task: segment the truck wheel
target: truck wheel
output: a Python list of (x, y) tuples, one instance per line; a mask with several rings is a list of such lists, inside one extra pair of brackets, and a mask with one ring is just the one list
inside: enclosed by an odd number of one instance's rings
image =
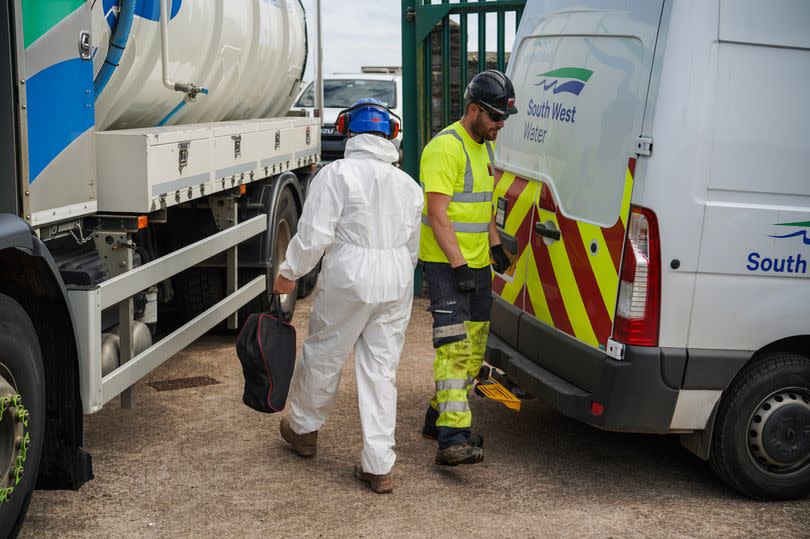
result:
[(204, 267), (192, 267), (178, 275), (175, 280), (175, 288), (177, 297), (182, 299), (181, 306), (184, 320), (190, 320), (215, 304), (225, 296), (225, 269)]
[[(274, 275), (268, 285), (268, 291), (272, 290), (273, 283), (278, 275), (281, 263), (286, 259), (286, 250), (292, 238), (297, 231), (298, 215), (293, 195), (289, 189), (284, 189), (279, 197), (274, 230), (275, 244), (273, 248), (274, 264)], [(282, 308), (284, 312), (293, 314), (297, 298), (296, 292), (289, 294), (281, 295)]]
[(729, 389), (718, 410), (710, 458), (713, 469), (729, 485), (752, 498), (761, 499), (794, 499), (810, 493), (810, 358), (792, 353), (772, 353), (763, 356), (748, 367)]
[(311, 295), (317, 283), (317, 279), (320, 272), (321, 265), (320, 261), (317, 266), (308, 274), (299, 280), (297, 295), (297, 299), (303, 299)]
[(44, 374), (39, 343), (34, 327), (25, 311), (18, 302), (0, 293), (0, 537), (13, 536), (18, 532), (27, 510), (36, 480), (43, 445), (45, 400)]

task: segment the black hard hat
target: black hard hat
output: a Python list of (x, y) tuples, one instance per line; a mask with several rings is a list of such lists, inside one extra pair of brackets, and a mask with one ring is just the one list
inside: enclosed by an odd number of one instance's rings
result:
[(474, 77), (467, 86), (464, 95), (464, 101), (480, 104), (499, 114), (510, 115), (518, 112), (514, 105), (515, 95), (513, 85), (507, 76), (496, 70), (485, 70)]

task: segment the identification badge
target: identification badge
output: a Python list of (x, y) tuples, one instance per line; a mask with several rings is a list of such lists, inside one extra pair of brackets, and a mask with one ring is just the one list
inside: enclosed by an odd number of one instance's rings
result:
[(497, 203), (497, 207), (495, 219), (495, 222), (498, 227), (503, 228), (505, 227), (505, 223), (508, 205), (507, 199), (499, 196)]

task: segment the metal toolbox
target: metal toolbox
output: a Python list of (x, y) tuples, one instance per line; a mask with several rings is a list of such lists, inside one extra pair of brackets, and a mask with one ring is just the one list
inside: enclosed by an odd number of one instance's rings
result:
[(121, 212), (148, 212), (199, 197), (206, 186), (212, 182), (212, 144), (211, 129), (193, 125), (188, 126), (151, 128), (101, 132), (96, 133), (98, 185), (98, 211)]
[(294, 124), (292, 132), (293, 144), (295, 153), (294, 157), (299, 166), (303, 166), (316, 155), (320, 153), (320, 123), (318, 118), (299, 118), (294, 120)]
[(148, 213), (293, 169), (316, 163), (319, 157), (318, 118), (295, 119), (281, 118), (100, 132), (96, 133), (98, 184), (98, 210), (103, 212)]
[(294, 155), (292, 131), (295, 124), (292, 119), (264, 121), (259, 124), (259, 138), (263, 156), (259, 164), (265, 175), (271, 175), (290, 168)]
[(260, 151), (260, 142), (258, 130), (259, 124), (255, 122), (251, 123), (239, 122), (230, 122), (212, 127), (215, 166), (214, 179), (220, 181), (224, 180), (237, 179), (241, 182), (250, 181), (254, 178), (258, 166), (257, 161)]

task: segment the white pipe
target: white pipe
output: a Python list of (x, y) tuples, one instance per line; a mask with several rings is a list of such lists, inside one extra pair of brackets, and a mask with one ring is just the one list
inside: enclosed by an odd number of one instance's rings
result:
[(315, 107), (319, 116), (321, 125), (323, 125), (324, 110), (323, 103), (323, 80), (322, 65), (323, 61), (322, 54), (321, 7), (321, 0), (316, 0), (316, 21), (317, 49), (314, 87), (315, 93)]
[(173, 91), (175, 90), (175, 83), (169, 77), (168, 69), (169, 63), (169, 27), (170, 11), (166, 4), (171, 0), (160, 0), (160, 19), (161, 41), (162, 80), (165, 87)]
[(188, 98), (193, 101), (198, 93), (208, 94), (208, 90), (193, 83), (181, 83), (172, 81), (169, 76), (169, 24), (171, 16), (171, 0), (160, 0), (160, 20), (161, 42), (162, 80), (165, 87), (173, 91), (178, 91), (187, 94)]

